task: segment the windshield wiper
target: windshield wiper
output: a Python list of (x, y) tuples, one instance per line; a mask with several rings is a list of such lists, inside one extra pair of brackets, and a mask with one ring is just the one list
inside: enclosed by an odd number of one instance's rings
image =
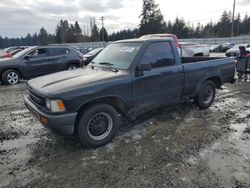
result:
[(114, 64), (106, 62), (102, 62), (98, 64), (102, 65), (113, 66)]
[(111, 66), (115, 65), (114, 64), (106, 62), (102, 62), (98, 64), (101, 65), (106, 65), (106, 68), (114, 72), (118, 72), (119, 70)]

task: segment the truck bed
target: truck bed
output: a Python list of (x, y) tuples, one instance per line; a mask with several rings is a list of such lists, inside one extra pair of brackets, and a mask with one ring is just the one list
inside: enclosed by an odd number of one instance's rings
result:
[(235, 61), (233, 58), (229, 58), (205, 57), (189, 57), (187, 58), (182, 58), (182, 65), (184, 70), (185, 76), (184, 96), (192, 96), (196, 90), (197, 86), (201, 85), (205, 80), (203, 79), (209, 78), (213, 78), (215, 79), (215, 83), (219, 81), (218, 85), (221, 85), (227, 83), (232, 83), (233, 81), (235, 70)]

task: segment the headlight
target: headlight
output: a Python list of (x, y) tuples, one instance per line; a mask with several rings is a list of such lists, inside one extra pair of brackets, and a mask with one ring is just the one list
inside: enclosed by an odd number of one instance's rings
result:
[(49, 109), (53, 112), (63, 112), (65, 111), (65, 107), (62, 101), (60, 100), (54, 100), (46, 99), (46, 105), (48, 109)]

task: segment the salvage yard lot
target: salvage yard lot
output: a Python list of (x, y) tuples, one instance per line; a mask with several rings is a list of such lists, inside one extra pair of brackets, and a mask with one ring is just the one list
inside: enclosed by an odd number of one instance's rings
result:
[(23, 82), (14, 86), (0, 86), (0, 187), (123, 187), (250, 187), (250, 141), (249, 137), (250, 123), (250, 83), (239, 82), (234, 85), (225, 85), (223, 90), (218, 91), (214, 105), (206, 110), (200, 110), (189, 101), (170, 109), (161, 109), (147, 113), (139, 117), (134, 121), (122, 120), (122, 127), (118, 135), (109, 145), (96, 149), (85, 149), (76, 137), (64, 137), (55, 135), (41, 126), (24, 106), (23, 99), (27, 83)]

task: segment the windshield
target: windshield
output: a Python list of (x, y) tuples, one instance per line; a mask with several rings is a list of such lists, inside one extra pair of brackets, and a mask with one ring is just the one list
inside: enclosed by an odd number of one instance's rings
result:
[(19, 58), (25, 55), (30, 51), (33, 49), (34, 49), (34, 47), (31, 47), (27, 48), (22, 51), (18, 53), (13, 56), (15, 58)]
[(93, 50), (89, 52), (88, 51), (88, 55), (95, 55), (104, 48), (98, 48)]
[(134, 43), (130, 42), (132, 43), (116, 43), (108, 45), (97, 57), (93, 60), (92, 65), (102, 67), (108, 67), (118, 69), (128, 69), (130, 66), (133, 60), (137, 54), (139, 50), (142, 45), (142, 43)]

